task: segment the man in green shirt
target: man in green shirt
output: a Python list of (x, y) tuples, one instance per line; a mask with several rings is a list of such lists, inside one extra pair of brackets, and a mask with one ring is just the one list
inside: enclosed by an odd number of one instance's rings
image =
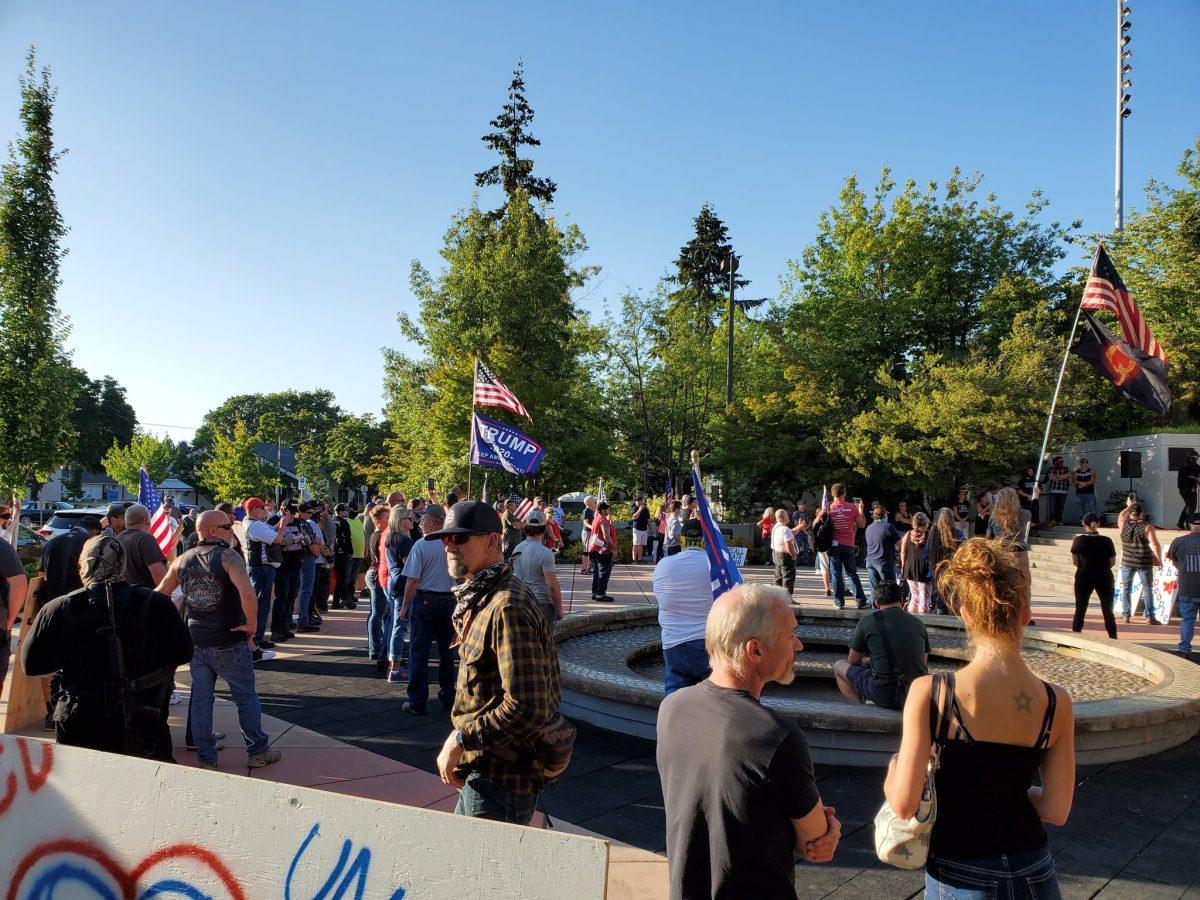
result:
[(835, 680), (840, 691), (850, 703), (863, 703), (869, 701), (880, 707), (897, 710), (902, 709), (909, 684), (917, 678), (928, 674), (929, 639), (926, 627), (920, 619), (904, 610), (899, 585), (890, 581), (882, 581), (876, 586), (873, 600), (877, 610), (861, 617), (851, 637), (847, 659), (837, 661), (834, 666)]

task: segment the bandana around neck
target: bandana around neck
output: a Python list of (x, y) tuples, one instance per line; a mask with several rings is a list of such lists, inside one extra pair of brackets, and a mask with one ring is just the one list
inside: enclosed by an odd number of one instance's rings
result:
[(509, 570), (509, 566), (502, 561), (480, 570), (468, 581), (460, 585), (455, 586), (452, 590), (456, 598), (456, 605), (451, 617), (456, 632), (457, 642), (461, 642), (470, 620), (474, 613), (492, 593), (496, 585)]

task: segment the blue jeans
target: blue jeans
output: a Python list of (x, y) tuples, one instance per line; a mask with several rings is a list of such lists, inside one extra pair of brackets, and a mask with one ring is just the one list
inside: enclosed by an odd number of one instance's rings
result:
[(300, 551), (306, 553), (301, 562), (298, 609), (298, 624), (302, 627), (310, 624), (311, 609), (316, 575), (316, 558), (305, 551)]
[(836, 607), (843, 608), (846, 591), (846, 576), (854, 584), (856, 601), (861, 605), (865, 605), (867, 601), (861, 582), (857, 573), (855, 547), (835, 545), (831, 547), (828, 554), (831, 568), (831, 573)]
[(983, 900), (987, 898), (1005, 898), (1009, 900), (1060, 900), (1061, 896), (1054, 863), (1048, 845), (1038, 850), (1012, 854), (981, 860), (954, 860), (937, 858), (931, 855), (927, 864), (925, 897), (929, 900)]
[(268, 565), (256, 565), (248, 567), (248, 575), (257, 598), (257, 616), (256, 629), (254, 637), (255, 641), (261, 643), (265, 636), (265, 632), (270, 611), (273, 587), (275, 582), (276, 572), (275, 568)]
[(893, 561), (885, 559), (878, 562), (868, 560), (866, 565), (871, 592), (871, 596), (873, 601), (876, 588), (880, 583), (890, 583), (896, 580)]
[(247, 642), (240, 641), (228, 648), (195, 648), (190, 667), (192, 685), (189, 717), (200, 763), (215, 764), (217, 760), (216, 742), (213, 733), (213, 712), (216, 679), (219, 675), (227, 684), (238, 710), (239, 722), (248, 754), (252, 756), (267, 749), (269, 738), (262, 729), (260, 701), (256, 692), (252, 655)]
[(700, 683), (710, 675), (711, 669), (705, 646), (705, 642), (702, 638), (684, 642), (663, 650), (664, 666), (664, 695), (668, 696), (678, 689)]
[(1093, 493), (1089, 494), (1076, 494), (1080, 510), (1080, 519), (1089, 512), (1094, 514), (1098, 512), (1097, 505), (1096, 495)]
[(365, 582), (369, 592), (370, 611), (367, 622), (369, 658), (376, 660), (384, 659), (385, 653), (385, 639), (390, 632), (394, 612), (386, 591), (378, 585), (377, 570), (372, 567), (365, 573)]
[(1153, 594), (1153, 573), (1151, 568), (1137, 569), (1122, 565), (1119, 569), (1120, 585), (1120, 595), (1115, 611), (1117, 615), (1130, 616), (1134, 613), (1131, 607), (1131, 598), (1133, 579), (1135, 573), (1139, 576), (1142, 588), (1143, 613), (1146, 618), (1150, 618), (1150, 613)]
[(404, 643), (409, 630), (408, 624), (400, 619), (399, 612), (403, 604), (404, 587), (407, 580), (404, 576), (393, 573), (390, 577), (388, 606), (390, 613), (390, 627), (383, 633), (387, 649), (387, 656), (389, 660), (394, 662), (406, 658), (404, 651)]
[(449, 703), (455, 692), (455, 653), (452, 647), (455, 637), (451, 616), (455, 605), (454, 594), (417, 590), (410, 612), (410, 676), (407, 692), (410, 702), (419, 710), (424, 710), (428, 697), (428, 667), (431, 645), (436, 639), (439, 655), (439, 683), (444, 702)]
[(1180, 633), (1179, 650), (1186, 653), (1190, 653), (1192, 649), (1192, 639), (1194, 635), (1198, 610), (1200, 610), (1200, 596), (1192, 596), (1178, 595), (1178, 606), (1180, 618)]
[(529, 825), (536, 807), (539, 794), (536, 792), (528, 795), (512, 793), (479, 773), (471, 773), (467, 777), (456, 805), (454, 814), (522, 825)]

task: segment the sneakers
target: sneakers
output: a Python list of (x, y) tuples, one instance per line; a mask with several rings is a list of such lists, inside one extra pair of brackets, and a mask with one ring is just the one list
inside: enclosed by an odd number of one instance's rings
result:
[(277, 750), (269, 748), (262, 752), (248, 757), (248, 769), (254, 769), (261, 768), (278, 762), (281, 758), (281, 753)]
[(387, 675), (387, 681), (390, 683), (400, 683), (409, 681), (409, 672), (407, 663), (402, 662), (396, 667), (390, 668)]
[(592, 595), (592, 600), (598, 602), (613, 602), (614, 598), (608, 595)]
[(271, 633), (271, 640), (272, 646), (288, 641), (291, 637), (287, 634), (281, 634)]
[(254, 663), (269, 661), (275, 659), (278, 654), (273, 650), (266, 650), (259, 648), (253, 651), (252, 655)]
[(299, 632), (303, 634), (312, 633), (316, 633), (320, 631), (320, 627), (315, 624), (305, 625), (299, 627)]
[(182, 696), (176, 691), (172, 691), (169, 702), (171, 706), (178, 705), (182, 703)]
[[(216, 744), (216, 749), (220, 750), (224, 749), (224, 741), (226, 737), (226, 734), (218, 731), (213, 734)], [(198, 747), (193, 743), (185, 743), (186, 749), (193, 751), (198, 750)]]
[(419, 707), (410, 701), (406, 701), (402, 706), (403, 711), (411, 715), (418, 716), (422, 716), (426, 714), (424, 707)]
[(218, 769), (217, 763), (204, 763), (199, 763), (199, 768), (204, 770), (217, 771)]
[(275, 643), (270, 640), (263, 639), (256, 642), (259, 648), (266, 650), (271, 650), (275, 647)]

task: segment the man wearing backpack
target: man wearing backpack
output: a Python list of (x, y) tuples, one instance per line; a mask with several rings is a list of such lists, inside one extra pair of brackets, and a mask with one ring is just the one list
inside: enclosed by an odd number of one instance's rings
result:
[(917, 678), (928, 674), (929, 638), (925, 624), (916, 616), (903, 609), (903, 598), (899, 586), (894, 581), (881, 581), (875, 588), (873, 599), (878, 610), (860, 619), (851, 637), (847, 659), (835, 661), (834, 672), (838, 689), (850, 703), (863, 703), (869, 701), (880, 707), (896, 710), (902, 709), (909, 685)]
[(425, 541), (442, 540), (449, 574), (463, 582), (454, 588), (455, 603), (452, 620), (458, 640), (461, 662), (451, 717), (454, 728), (436, 759), (441, 779), (460, 791), (456, 814), (526, 825), (530, 824), (541, 788), (548, 779), (560, 773), (545, 770), (542, 751), (550, 728), (570, 728), (558, 714), (561, 696), (558, 661), (549, 625), (532, 591), (514, 576), (511, 565), (503, 560), (500, 515), (486, 503), (467, 500), (453, 504), (442, 527), (424, 534)]

